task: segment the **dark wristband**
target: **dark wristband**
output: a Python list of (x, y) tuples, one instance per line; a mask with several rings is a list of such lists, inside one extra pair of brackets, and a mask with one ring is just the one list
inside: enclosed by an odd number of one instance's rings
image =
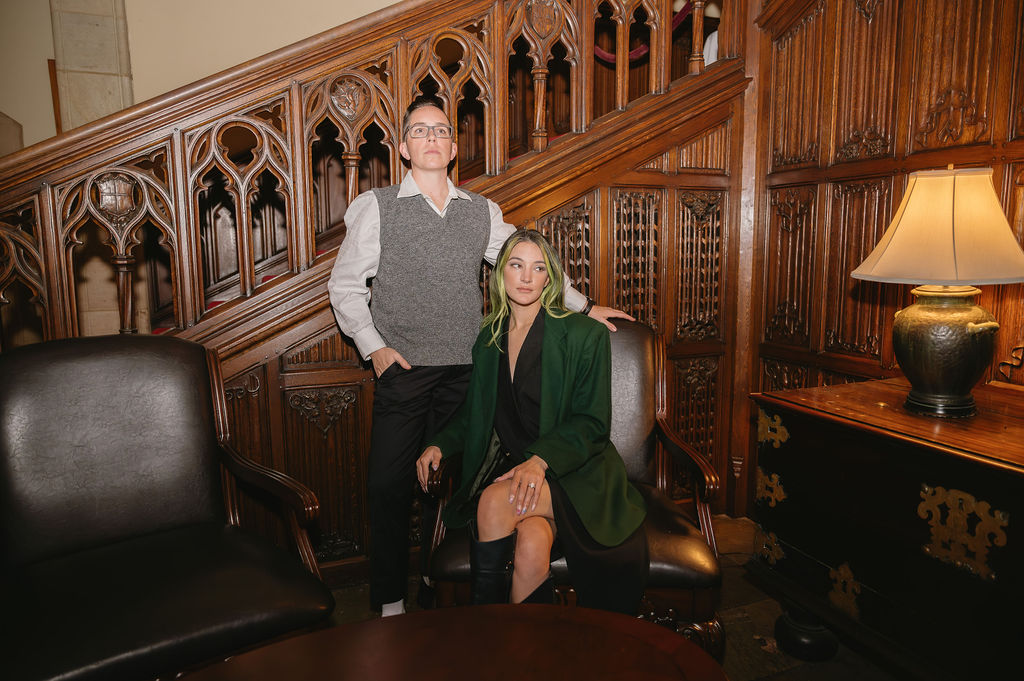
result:
[(593, 300), (588, 297), (586, 305), (580, 310), (581, 314), (588, 315), (596, 303), (597, 302)]

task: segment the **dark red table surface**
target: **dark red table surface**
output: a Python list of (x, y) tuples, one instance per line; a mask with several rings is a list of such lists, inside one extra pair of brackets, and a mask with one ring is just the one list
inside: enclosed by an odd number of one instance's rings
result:
[(185, 676), (190, 681), (285, 681), (322, 681), (341, 679), (384, 681), (460, 681), (562, 679), (637, 681), (648, 680), (728, 681), (720, 665), (697, 645), (666, 628), (623, 615), (584, 608), (537, 605), (493, 605), (426, 610), (399, 616), (347, 624), (286, 639), (206, 667)]

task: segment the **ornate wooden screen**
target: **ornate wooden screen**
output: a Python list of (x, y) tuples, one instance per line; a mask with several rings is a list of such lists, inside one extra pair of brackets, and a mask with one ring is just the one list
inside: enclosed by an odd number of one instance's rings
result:
[[(0, 160), (0, 350), (45, 339), (108, 331), (172, 333), (215, 347), (223, 358), (233, 443), (243, 452), (312, 486), (323, 504), (316, 549), (328, 575), (351, 578), (365, 568), (366, 532), (365, 478), (373, 381), (354, 349), (338, 332), (326, 299), (325, 281), (345, 232), (344, 209), (359, 192), (398, 181), (405, 171), (398, 151), (402, 111), (417, 93), (437, 93), (458, 128), (459, 157), (452, 179), (499, 202), (509, 221), (551, 233), (580, 289), (606, 302), (621, 305), (665, 333), (679, 376), (675, 419), (724, 473), (730, 455), (722, 424), (728, 420), (723, 380), (735, 348), (722, 302), (734, 273), (722, 247), (734, 222), (728, 211), (737, 184), (729, 163), (737, 143), (732, 124), (746, 82), (741, 61), (727, 60), (699, 79), (682, 76), (703, 71), (699, 47), (711, 25), (702, 21), (703, 2), (687, 3), (675, 13), (670, 0), (411, 0)], [(614, 79), (596, 88), (595, 32), (603, 20), (622, 38), (611, 50)], [(86, 275), (112, 302), (103, 315), (85, 315)], [(277, 533), (275, 520), (247, 502), (245, 521)]]

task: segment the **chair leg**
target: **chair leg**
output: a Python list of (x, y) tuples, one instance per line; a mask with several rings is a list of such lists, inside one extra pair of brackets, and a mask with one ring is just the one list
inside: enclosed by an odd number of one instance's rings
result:
[(514, 556), (516, 532), (496, 540), (483, 542), (478, 540), (475, 527), (471, 527), (470, 536), (470, 558), (473, 604), (508, 603), (511, 584), (512, 561)]

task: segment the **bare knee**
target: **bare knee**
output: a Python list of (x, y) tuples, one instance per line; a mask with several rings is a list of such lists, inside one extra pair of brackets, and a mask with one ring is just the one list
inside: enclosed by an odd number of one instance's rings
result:
[(541, 581), (548, 573), (550, 569), (550, 556), (553, 539), (553, 534), (546, 520), (534, 518), (532, 522), (524, 522), (519, 524), (514, 559), (514, 571), (524, 579), (532, 581)]
[(481, 494), (477, 509), (477, 525), (479, 538), (484, 541), (496, 539), (510, 534), (515, 527), (515, 517), (512, 506), (508, 503), (509, 485), (508, 481), (489, 485)]

